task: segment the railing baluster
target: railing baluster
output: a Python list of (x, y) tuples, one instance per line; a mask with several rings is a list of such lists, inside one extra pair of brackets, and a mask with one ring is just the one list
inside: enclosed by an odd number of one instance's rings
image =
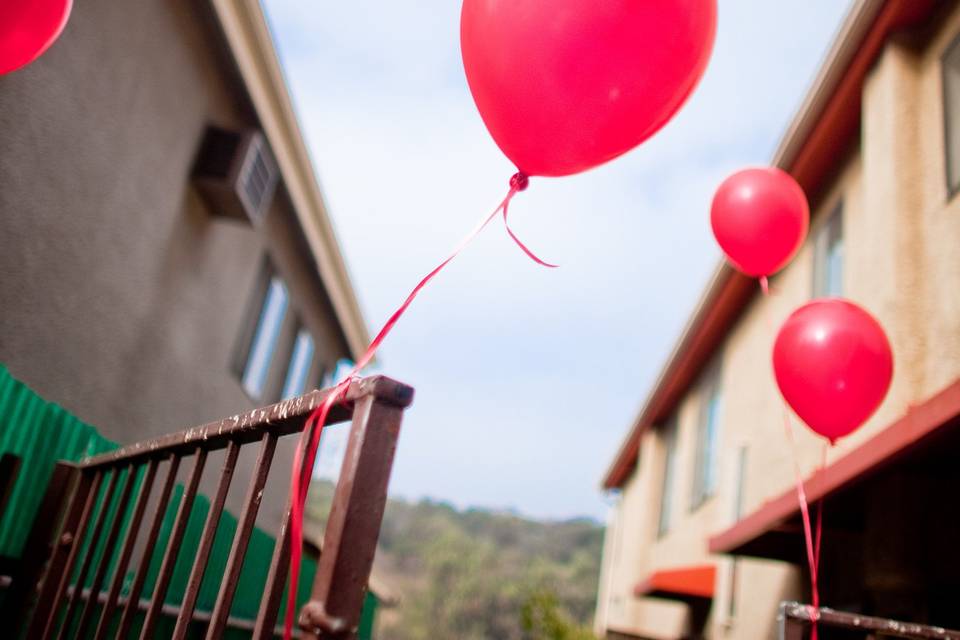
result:
[(89, 543), (72, 591), (68, 598), (66, 611), (57, 638), (65, 638), (75, 609), (82, 596), (83, 586), (95, 555), (105, 522), (115, 491), (120, 473), (120, 468), (107, 470), (110, 474), (110, 479), (103, 496), (93, 529), (89, 538)]
[[(37, 514), (31, 531), (35, 534), (42, 522), (41, 518), (49, 518), (47, 525), (55, 520), (47, 500), (56, 501), (57, 484), (76, 477), (76, 483), (65, 509), (65, 517), (56, 538), (42, 540), (33, 535), (28, 542), (32, 566), (29, 575), (43, 575), (40, 592), (27, 631), (27, 638), (38, 638), (45, 634), (51, 612), (55, 611), (62, 576), (73, 552), (73, 544), (81, 528), (86, 526), (85, 515), (92, 487), (95, 494), (99, 487), (99, 481), (94, 485), (94, 476), (99, 473), (83, 471), (68, 463), (57, 463), (51, 483), (48, 487), (43, 506)], [(44, 573), (38, 552), (52, 540), (52, 557)], [(13, 602), (5, 602), (5, 606), (14, 606)]]
[(170, 456), (170, 463), (165, 481), (160, 493), (154, 516), (141, 559), (128, 597), (115, 638), (126, 639), (138, 609), (139, 601), (162, 524), (176, 480), (181, 460), (179, 455), (173, 452)]
[[(136, 465), (132, 464), (127, 467), (127, 475), (122, 488), (114, 516), (104, 546), (104, 550), (94, 574), (90, 589), (90, 595), (85, 601), (75, 634), (78, 638), (83, 636), (85, 628), (95, 608), (101, 587), (114, 554), (114, 549), (123, 521), (132, 492), (136, 477)], [(119, 467), (115, 472), (119, 477), (120, 471)]]
[[(131, 556), (139, 529), (147, 504), (159, 463), (158, 459), (152, 459), (148, 462), (143, 479), (134, 502), (134, 509), (122, 545), (106, 600), (94, 635), (95, 640), (100, 640), (105, 637), (111, 620), (122, 585), (127, 567)], [(136, 476), (131, 467), (131, 478)]]
[(206, 635), (206, 640), (217, 640), (223, 635), (237, 586), (250, 537), (255, 523), (265, 484), (268, 477), (277, 442), (277, 435), (272, 432), (266, 432), (263, 437), (256, 466), (246, 495), (236, 531), (229, 554), (223, 580), (220, 587)]
[(176, 515), (173, 530), (164, 555), (140, 636), (141, 640), (146, 640), (152, 636), (172, 576), (178, 553), (186, 528), (207, 457), (207, 450), (198, 447), (195, 451), (195, 463)]
[(194, 563), (187, 583), (183, 601), (173, 634), (174, 640), (183, 640), (186, 636), (190, 623), (192, 620), (200, 588), (230, 485), (241, 446), (237, 441), (230, 441), (217, 490), (209, 509)]
[[(290, 556), (290, 530), (291, 506), (288, 498), (277, 537), (253, 633), (252, 640), (269, 640), (273, 638), (283, 591), (287, 577), (287, 568)], [(306, 467), (306, 447), (301, 457), (301, 468)], [(296, 599), (296, 593), (288, 595)]]

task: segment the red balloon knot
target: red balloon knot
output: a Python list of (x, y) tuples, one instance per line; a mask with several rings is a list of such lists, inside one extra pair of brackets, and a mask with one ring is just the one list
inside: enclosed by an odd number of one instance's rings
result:
[(529, 181), (529, 177), (522, 172), (518, 172), (510, 178), (510, 187), (518, 192), (523, 191), (528, 187)]

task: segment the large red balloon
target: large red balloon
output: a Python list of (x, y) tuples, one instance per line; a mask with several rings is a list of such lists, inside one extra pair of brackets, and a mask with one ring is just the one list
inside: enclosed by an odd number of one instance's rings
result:
[(461, 17), (461, 50), (468, 83), (485, 125), (505, 155), (526, 175), (559, 176), (581, 172), (623, 154), (653, 135), (676, 113), (693, 90), (708, 63), (716, 28), (716, 0), (464, 0)]
[(60, 34), (65, 26), (71, 10), (72, 0), (0, 0), (0, 74), (9, 73), (35, 60), (50, 47)]
[(779, 331), (773, 350), (773, 362), (776, 379), (783, 396), (797, 414), (811, 429), (833, 442), (857, 429), (873, 414), (884, 398), (889, 388), (893, 370), (893, 357), (888, 339), (881, 325), (865, 310), (853, 303), (842, 299), (832, 298), (813, 301), (794, 311)]
[(715, 238), (731, 263), (738, 269), (749, 276), (760, 277), (772, 275), (784, 267), (797, 253), (807, 234), (809, 223), (809, 206), (803, 190), (791, 176), (778, 168), (766, 167), (741, 170), (727, 178), (720, 186), (714, 196), (711, 208), (711, 224)]

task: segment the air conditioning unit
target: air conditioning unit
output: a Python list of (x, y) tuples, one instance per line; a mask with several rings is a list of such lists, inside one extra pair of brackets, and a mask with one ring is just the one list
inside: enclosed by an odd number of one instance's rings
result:
[(264, 136), (258, 131), (233, 131), (209, 125), (205, 133), (193, 172), (193, 182), (213, 214), (260, 224), (269, 209), (278, 180), (278, 168)]

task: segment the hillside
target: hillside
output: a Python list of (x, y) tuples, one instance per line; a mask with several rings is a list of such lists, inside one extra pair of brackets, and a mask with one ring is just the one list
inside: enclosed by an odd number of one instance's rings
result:
[[(462, 640), (579, 640), (593, 637), (587, 631), (593, 613), (599, 569), (603, 529), (587, 518), (552, 522), (531, 520), (512, 513), (476, 509), (458, 510), (448, 504), (426, 500), (415, 503), (390, 498), (386, 508), (376, 560), (377, 573), (401, 601), (397, 608), (382, 610), (377, 637), (381, 640), (457, 639)], [(315, 481), (307, 514), (313, 526), (322, 527), (332, 497), (332, 484)]]

